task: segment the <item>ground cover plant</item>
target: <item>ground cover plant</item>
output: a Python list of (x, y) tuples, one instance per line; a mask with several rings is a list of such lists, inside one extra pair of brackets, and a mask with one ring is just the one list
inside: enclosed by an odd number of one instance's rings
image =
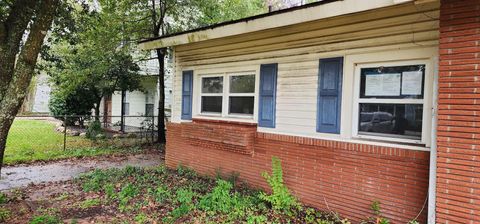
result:
[[(9, 193), (8, 200), (0, 208), (4, 210), (7, 216), (4, 220), (9, 223), (81, 223), (85, 222), (104, 223), (279, 223), (350, 223), (346, 220), (342, 220), (334, 213), (320, 211), (301, 205), (286, 189), (268, 194), (258, 190), (254, 190), (240, 183), (235, 185), (227, 178), (223, 179), (201, 176), (190, 170), (181, 166), (177, 169), (168, 169), (163, 165), (153, 168), (142, 168), (128, 167), (124, 169), (95, 170), (72, 181), (38, 186), (32, 186), (16, 193)], [(274, 178), (268, 182), (280, 180), (277, 170), (270, 175)], [(283, 189), (283, 181), (273, 184), (279, 189)], [(29, 200), (29, 206), (21, 202)]]
[(138, 147), (123, 146), (125, 139), (119, 139), (114, 142), (107, 140), (92, 140), (84, 137), (76, 136), (67, 136), (67, 150), (63, 150), (64, 138), (63, 133), (55, 131), (56, 125), (54, 122), (42, 120), (15, 120), (10, 131), (7, 139), (6, 150), (4, 159), (4, 163), (8, 165), (37, 161), (44, 161), (68, 158), (96, 156), (110, 154), (140, 151)]

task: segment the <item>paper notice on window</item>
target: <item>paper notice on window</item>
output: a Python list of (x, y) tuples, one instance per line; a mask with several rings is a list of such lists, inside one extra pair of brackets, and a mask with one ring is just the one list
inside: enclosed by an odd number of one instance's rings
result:
[(401, 73), (390, 73), (388, 74), (382, 74), (368, 75), (366, 76), (365, 91), (365, 96), (400, 96), (400, 91)]
[(411, 71), (409, 72), (403, 72), (402, 75), (402, 95), (421, 95), (422, 93), (422, 83), (423, 73), (420, 71)]

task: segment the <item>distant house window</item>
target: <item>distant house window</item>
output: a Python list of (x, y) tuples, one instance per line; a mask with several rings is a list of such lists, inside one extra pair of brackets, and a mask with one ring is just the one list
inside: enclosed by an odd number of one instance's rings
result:
[(424, 111), (429, 108), (425, 104), (424, 94), (425, 86), (425, 74), (426, 64), (419, 64), (390, 65), (386, 64), (380, 66), (376, 66), (363, 65), (359, 70), (359, 94), (356, 104), (358, 111), (356, 127), (358, 136), (377, 138), (387, 140), (421, 143), (423, 132), (425, 128), (424, 119)]
[(253, 116), (254, 112), (256, 79), (255, 74), (249, 73), (227, 73), (229, 74), (215, 75), (207, 75), (201, 76), (200, 113), (205, 115), (234, 116)]
[(154, 104), (146, 104), (145, 112), (145, 116), (154, 116)]

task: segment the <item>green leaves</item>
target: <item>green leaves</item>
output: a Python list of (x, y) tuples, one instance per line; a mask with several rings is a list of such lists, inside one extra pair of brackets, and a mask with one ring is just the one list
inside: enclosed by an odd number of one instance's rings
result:
[(284, 185), (283, 180), (283, 171), (281, 165), (281, 161), (276, 157), (272, 157), (272, 174), (270, 175), (266, 172), (262, 173), (262, 175), (267, 181), (272, 190), (272, 194), (268, 195), (262, 191), (259, 196), (260, 198), (271, 204), (274, 209), (278, 211), (289, 211), (293, 208), (298, 206), (299, 204), (294, 196), (290, 192), (286, 185)]

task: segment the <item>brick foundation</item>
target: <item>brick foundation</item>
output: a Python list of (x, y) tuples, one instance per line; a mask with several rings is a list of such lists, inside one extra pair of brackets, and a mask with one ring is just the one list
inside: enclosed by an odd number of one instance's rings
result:
[[(375, 146), (263, 133), (256, 133), (256, 127), (250, 124), (215, 122), (195, 119), (192, 123), (168, 124), (166, 162), (168, 166), (174, 168), (181, 164), (192, 168), (201, 173), (213, 175), (218, 170), (225, 174), (236, 172), (240, 174), (239, 178), (252, 186), (269, 189), (260, 173), (271, 169), (271, 156), (278, 156), (282, 161), (285, 183), (302, 202), (324, 210), (331, 209), (352, 220), (357, 221), (371, 214), (370, 206), (373, 200), (381, 201), (383, 214), (394, 223), (405, 223), (414, 218), (421, 210), (427, 196), (428, 182), (429, 153), (425, 152)], [(426, 221), (426, 206), (419, 219), (422, 223)]]
[(438, 146), (437, 177), (437, 190), (436, 211), (437, 223), (480, 223), (480, 217), (480, 0), (441, 0), (440, 27), (439, 106), (437, 142)]

